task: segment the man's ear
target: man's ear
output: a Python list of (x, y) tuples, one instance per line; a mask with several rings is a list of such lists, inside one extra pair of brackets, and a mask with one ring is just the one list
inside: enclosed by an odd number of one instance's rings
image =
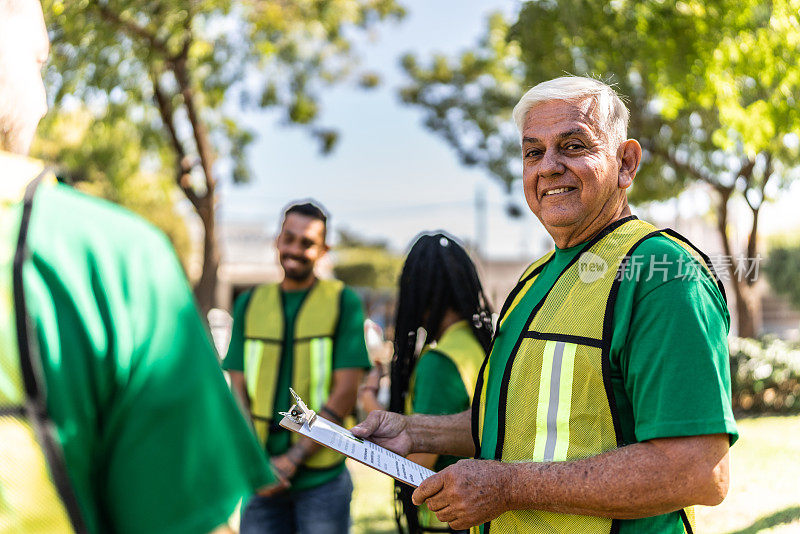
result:
[(640, 144), (634, 139), (628, 139), (619, 146), (618, 153), (618, 157), (620, 162), (618, 174), (618, 185), (620, 189), (628, 189), (632, 184), (641, 161), (642, 151)]

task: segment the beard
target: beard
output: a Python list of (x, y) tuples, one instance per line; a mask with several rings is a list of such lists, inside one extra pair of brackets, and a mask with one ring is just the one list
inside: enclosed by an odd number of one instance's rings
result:
[[(314, 264), (304, 259), (292, 256), (282, 256), (280, 259), (280, 263), (284, 273), (285, 277), (291, 280), (300, 282), (306, 280), (313, 275)], [(291, 266), (287, 266), (287, 260), (295, 260)]]

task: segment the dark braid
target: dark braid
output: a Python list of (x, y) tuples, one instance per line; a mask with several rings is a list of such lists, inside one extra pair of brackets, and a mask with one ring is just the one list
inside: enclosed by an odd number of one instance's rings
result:
[(426, 342), (434, 341), (440, 330), (442, 320), (448, 309), (452, 309), (463, 319), (468, 321), (474, 334), (487, 354), (490, 347), (492, 336), (491, 309), (483, 291), (476, 269), (468, 254), (451, 235), (443, 233), (425, 234), (418, 236), (408, 254), (401, 274), (395, 328), (395, 354), (392, 362), (390, 411), (404, 413), (410, 378), (416, 363), (417, 330), (422, 326), (427, 333)]
[[(439, 333), (444, 315), (450, 308), (469, 323), (472, 331), (487, 354), (490, 348), (492, 336), (491, 310), (482, 288), (475, 266), (464, 249), (449, 235), (441, 233), (419, 235), (408, 254), (401, 274), (395, 328), (395, 353), (392, 361), (390, 411), (404, 413), (410, 378), (418, 358), (416, 351), (418, 331), (422, 326), (427, 334), (426, 342), (434, 341)], [(396, 482), (395, 488), (397, 500), (402, 503), (400, 509), (395, 508), (398, 531), (416, 534), (430, 530), (420, 526), (417, 508), (411, 500), (412, 488)], [(401, 517), (406, 519), (404, 528)]]

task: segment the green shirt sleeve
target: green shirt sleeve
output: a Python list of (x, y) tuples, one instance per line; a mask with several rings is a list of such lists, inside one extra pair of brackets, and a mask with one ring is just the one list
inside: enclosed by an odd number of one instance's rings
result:
[(341, 311), (333, 351), (333, 369), (352, 368), (362, 368), (367, 369), (371, 367), (365, 342), (364, 333), (364, 323), (365, 319), (360, 298), (352, 289), (345, 287), (342, 292), (341, 299)]
[(235, 300), (233, 310), (233, 319), (231, 336), (228, 349), (225, 357), (222, 363), (222, 368), (226, 370), (243, 372), (244, 368), (244, 323), (247, 306), (252, 295), (252, 289), (243, 293)]
[(450, 358), (436, 350), (428, 350), (419, 359), (415, 371), (415, 378), (412, 402), (412, 408), (415, 413), (437, 415), (453, 414), (462, 412), (469, 407), (469, 396), (457, 367)]
[(732, 412), (727, 338), (729, 315), (721, 294), (715, 283), (685, 250), (660, 238), (636, 250), (633, 257), (642, 257), (647, 268), (641, 271), (633, 292), (628, 333), (621, 360), (621, 369), (626, 393), (632, 406), (636, 440), (641, 441), (656, 438), (728, 433), (733, 443), (738, 435)]
[(57, 429), (71, 480), (92, 532), (196, 533), (209, 531), (226, 521), (241, 498), (273, 480), (265, 459), (235, 403), (217, 363), (215, 351), (182, 270), (164, 236), (139, 219), (107, 203), (88, 198), (60, 186), (36, 195), (30, 241), (33, 258), (25, 275), (48, 389), (48, 409)]

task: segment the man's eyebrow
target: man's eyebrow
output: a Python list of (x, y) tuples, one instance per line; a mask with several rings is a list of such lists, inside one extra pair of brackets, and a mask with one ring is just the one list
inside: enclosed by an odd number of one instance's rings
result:
[(585, 130), (578, 128), (574, 128), (572, 129), (561, 133), (556, 136), (560, 139), (563, 139), (577, 135), (582, 137), (586, 137), (586, 134)]
[[(578, 128), (574, 128), (560, 133), (556, 137), (560, 140), (570, 137), (575, 136), (587, 137), (587, 133), (584, 129)], [(522, 143), (531, 143), (535, 144), (541, 142), (538, 138), (532, 137), (525, 137), (522, 139)]]

